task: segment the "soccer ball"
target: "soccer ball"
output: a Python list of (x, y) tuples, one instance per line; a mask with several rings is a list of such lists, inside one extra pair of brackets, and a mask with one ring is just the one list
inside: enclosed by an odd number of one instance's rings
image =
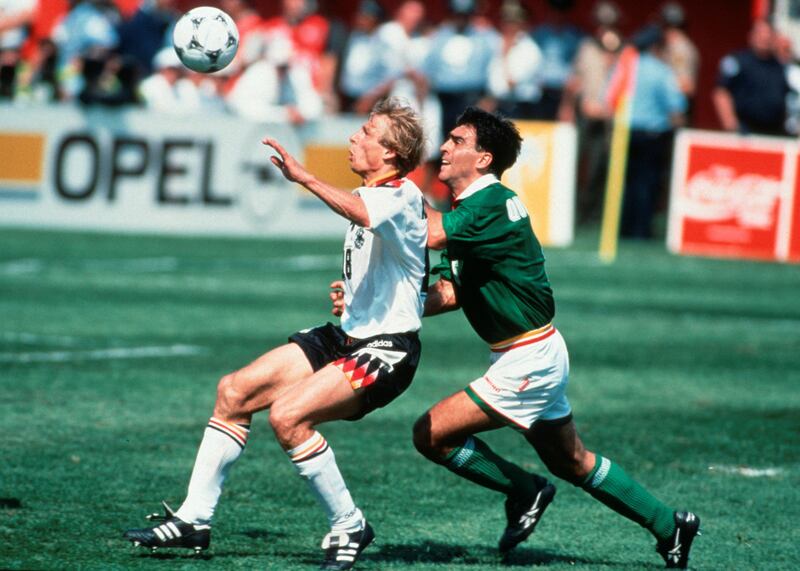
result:
[(237, 27), (231, 17), (226, 13), (214, 7), (199, 7), (191, 10), (183, 15), (176, 24), (173, 33), (173, 44), (178, 57), (185, 66), (194, 71), (205, 73), (209, 73), (220, 70), (225, 67), (234, 59), (239, 43), (239, 35)]

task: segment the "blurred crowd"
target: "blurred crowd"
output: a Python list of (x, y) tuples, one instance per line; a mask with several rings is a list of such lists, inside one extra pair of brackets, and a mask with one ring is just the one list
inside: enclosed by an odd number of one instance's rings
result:
[[(578, 222), (596, 220), (602, 199), (612, 119), (626, 71), (619, 58), (627, 46), (638, 53), (635, 96), (631, 102), (631, 142), (622, 233), (634, 237), (648, 237), (669, 162), (670, 139), (675, 127), (691, 122), (701, 56), (687, 33), (685, 9), (677, 2), (666, 2), (653, 13), (652, 21), (632, 37), (623, 37), (619, 27), (622, 15), (616, 3), (600, 0), (592, 9), (593, 29), (587, 32), (572, 25), (573, 0), (549, 0), (548, 20), (536, 19), (521, 0), (503, 0), (498, 21), (486, 17), (486, 3), (479, 0), (447, 0), (448, 16), (435, 26), (428, 20), (424, 1), (400, 0), (389, 13), (378, 0), (363, 0), (348, 23), (326, 14), (315, 0), (281, 0), (280, 15), (263, 19), (247, 0), (220, 0), (213, 3), (231, 15), (239, 28), (240, 46), (234, 63), (220, 72), (204, 75), (183, 69), (172, 48), (171, 29), (180, 15), (173, 0), (142, 0), (137, 9), (123, 16), (113, 0), (69, 0), (66, 12), (44, 34), (30, 35), (38, 8), (48, 3), (35, 0), (0, 0), (0, 98), (22, 101), (76, 101), (83, 104), (136, 105), (173, 113), (224, 111), (254, 120), (285, 121), (298, 126), (335, 112), (366, 113), (381, 97), (400, 94), (416, 105), (425, 118), (431, 142), (427, 157), (434, 160), (439, 144), (465, 106), (477, 105), (515, 118), (570, 121), (578, 126), (580, 144)], [(777, 33), (768, 21), (757, 21), (750, 32), (748, 46), (721, 59), (713, 100), (721, 125), (732, 132), (796, 136), (800, 127), (800, 68), (790, 39)]]

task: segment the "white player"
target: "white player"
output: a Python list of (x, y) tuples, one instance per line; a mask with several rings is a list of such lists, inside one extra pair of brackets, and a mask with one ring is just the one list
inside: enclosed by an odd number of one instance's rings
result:
[(418, 165), (425, 144), (420, 119), (412, 109), (394, 98), (377, 104), (365, 124), (350, 139), (350, 168), (363, 179), (363, 185), (352, 192), (337, 189), (319, 180), (294, 159), (277, 141), (267, 138), (263, 142), (279, 154), (270, 158), (288, 180), (301, 184), (351, 223), (344, 244), (343, 277), (346, 308), (339, 327), (330, 323), (291, 335), (287, 344), (274, 349), (219, 381), (216, 404), (199, 449), (186, 499), (178, 511), (167, 509), (162, 524), (126, 531), (125, 538), (144, 547), (185, 547), (199, 551), (209, 546), (210, 524), (226, 474), (244, 450), (253, 413), (270, 408), (269, 420), (276, 437), (327, 513), (331, 529), (323, 540), (323, 569), (349, 569), (375, 535), (348, 491), (328, 442), (314, 427), (321, 422), (344, 419), (353, 421), (392, 401), (410, 385), (420, 356), (419, 331), (427, 286), (427, 228), (421, 191), (404, 176)]

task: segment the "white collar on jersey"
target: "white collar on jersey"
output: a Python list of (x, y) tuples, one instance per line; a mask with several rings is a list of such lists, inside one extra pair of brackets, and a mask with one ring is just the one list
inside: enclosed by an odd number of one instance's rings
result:
[(499, 179), (493, 174), (486, 174), (473, 181), (459, 196), (455, 198), (455, 202), (459, 202), (491, 185), (499, 182)]

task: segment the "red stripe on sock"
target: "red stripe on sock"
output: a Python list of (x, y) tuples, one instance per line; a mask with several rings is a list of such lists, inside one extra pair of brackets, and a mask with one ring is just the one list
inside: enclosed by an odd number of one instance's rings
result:
[(209, 426), (213, 427), (229, 436), (233, 439), (244, 448), (247, 440), (247, 433), (239, 427), (233, 427), (235, 426), (212, 417), (209, 421)]

